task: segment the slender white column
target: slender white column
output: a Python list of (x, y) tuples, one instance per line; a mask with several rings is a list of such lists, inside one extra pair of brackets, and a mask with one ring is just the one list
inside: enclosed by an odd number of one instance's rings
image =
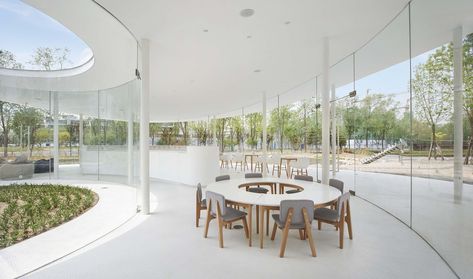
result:
[(133, 102), (133, 93), (134, 93), (133, 89), (137, 87), (133, 86), (130, 86), (129, 89), (128, 94), (128, 98), (130, 106), (128, 106), (128, 113), (127, 134), (127, 154), (128, 162), (127, 169), (128, 185), (132, 186), (133, 184), (133, 150), (133, 123), (134, 125), (133, 118), (133, 110), (131, 105)]
[(242, 142), (242, 151), (244, 154), (245, 150), (245, 119), (244, 108), (242, 108), (242, 140), (241, 138)]
[(58, 179), (59, 177), (59, 167), (58, 169), (59, 163), (59, 109), (58, 98), (58, 94), (57, 92), (53, 92), (53, 142), (54, 146), (53, 150), (54, 166), (54, 178)]
[(262, 125), (263, 131), (262, 147), (263, 161), (263, 165), (262, 170), (263, 176), (266, 176), (267, 172), (267, 121), (267, 103), (266, 92), (263, 92), (262, 101)]
[(84, 132), (83, 114), (80, 114), (79, 117), (79, 148), (78, 152), (79, 158), (79, 162), (81, 162), (81, 153), (83, 146)]
[(217, 136), (216, 129), (217, 131), (217, 121), (215, 116), (213, 116), (213, 122), (212, 120), (213, 126), (212, 124), (213, 134), (213, 145), (217, 146), (218, 145)]
[(462, 43), (463, 37), (462, 27), (460, 26), (454, 30), (453, 37), (453, 67), (454, 75), (453, 79), (454, 87), (454, 198), (455, 202), (460, 202), (462, 198), (463, 184), (463, 90), (464, 92), (463, 83), (463, 47)]
[(142, 61), (142, 65), (141, 82), (142, 84), (140, 98), (140, 163), (140, 174), (141, 184), (139, 206), (142, 214), (149, 214), (149, 195), (150, 197), (149, 188), (149, 82), (150, 78), (149, 69), (149, 39), (141, 39)]
[(337, 140), (336, 133), (336, 126), (337, 128), (336, 121), (336, 103), (335, 101), (336, 97), (335, 90), (335, 86), (336, 85), (332, 84), (331, 89), (331, 99), (332, 101), (330, 106), (331, 108), (331, 123), (332, 127), (331, 132), (332, 138), (331, 136), (332, 156), (332, 177), (336, 177), (336, 159), (337, 147), (336, 138)]
[(329, 133), (330, 125), (330, 104), (329, 100), (330, 96), (329, 87), (329, 41), (327, 37), (324, 38), (323, 59), (322, 89), (321, 95), (322, 99), (321, 105), (322, 111), (322, 171), (322, 184), (328, 184), (329, 178), (329, 145), (330, 137)]

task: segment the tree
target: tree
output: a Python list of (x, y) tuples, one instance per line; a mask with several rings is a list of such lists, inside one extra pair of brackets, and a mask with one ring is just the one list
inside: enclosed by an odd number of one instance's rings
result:
[(253, 148), (257, 148), (258, 141), (262, 136), (262, 114), (260, 113), (252, 113), (248, 115), (247, 114), (246, 119), (249, 125), (247, 125), (249, 129), (247, 137), (247, 144), (253, 147)]
[(29, 64), (34, 66), (42, 70), (54, 70), (63, 69), (66, 64), (70, 64), (70, 60), (68, 58), (70, 51), (68, 48), (58, 48), (42, 47), (38, 47), (35, 51)]
[(4, 157), (8, 156), (9, 133), (12, 126), (13, 118), (14, 114), (17, 109), (17, 106), (11, 103), (0, 101), (0, 123), (2, 130), (3, 149), (4, 153)]
[(453, 85), (452, 78), (452, 48), (449, 44), (448, 46), (442, 46), (429, 56), (426, 62), (417, 66), (414, 71), (414, 77), (412, 81), (413, 98), (416, 103), (413, 107), (417, 116), (428, 124), (431, 129), (431, 140), (428, 158), (430, 160), (433, 154), (435, 160), (439, 154), (443, 160), (444, 158), (436, 136), (437, 134), (436, 128), (439, 123), (450, 119), (452, 112)]
[(17, 62), (16, 59), (15, 55), (9, 51), (0, 49), (0, 66), (1, 68), (16, 69), (22, 69), (23, 67), (23, 65), (22, 64)]
[(182, 144), (184, 145), (188, 145), (189, 135), (188, 122), (177, 122), (178, 126), (182, 134), (183, 139)]
[(161, 127), (159, 123), (150, 123), (149, 126), (149, 131), (151, 138), (151, 145), (155, 145), (155, 141), (158, 136), (161, 129)]
[[(464, 93), (464, 109), (469, 123), (470, 133), (473, 133), (473, 33), (468, 35), (467, 35), (463, 42), (463, 71)], [(468, 165), (470, 155), (473, 148), (473, 138), (471, 135), (464, 163)]]
[(71, 123), (67, 125), (66, 126), (66, 131), (67, 131), (69, 135), (68, 139), (69, 147), (69, 156), (72, 156), (72, 144), (75, 140), (76, 142), (78, 141), (79, 133), (79, 124), (76, 120), (75, 122), (71, 121)]
[(32, 154), (34, 145), (37, 141), (38, 137), (36, 135), (36, 131), (40, 128), (44, 121), (44, 114), (41, 110), (30, 107), (25, 106), (21, 106), (15, 114), (13, 118), (12, 126), (18, 136), (20, 132), (21, 127), (30, 127), (30, 157)]
[(208, 135), (207, 127), (207, 123), (203, 121), (198, 121), (196, 122), (191, 122), (190, 126), (192, 131), (194, 132), (197, 139), (198, 145), (205, 145), (207, 141)]

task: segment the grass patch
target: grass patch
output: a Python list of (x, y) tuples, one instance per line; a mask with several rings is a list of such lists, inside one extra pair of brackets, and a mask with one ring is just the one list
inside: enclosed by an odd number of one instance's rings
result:
[(94, 192), (88, 189), (65, 185), (45, 184), (13, 184), (6, 186), (0, 186), (0, 249), (4, 248), (48, 230), (72, 219), (83, 213), (97, 203), (98, 197)]

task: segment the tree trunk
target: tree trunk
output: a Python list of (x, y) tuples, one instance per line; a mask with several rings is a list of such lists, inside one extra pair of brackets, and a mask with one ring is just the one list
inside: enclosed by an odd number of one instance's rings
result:
[(467, 150), (467, 153), (464, 160), (464, 164), (467, 165), (469, 164), (469, 159), (471, 155), (471, 153), (473, 146), (473, 138), (471, 135), (469, 138), (469, 142)]
[(434, 153), (434, 159), (436, 159), (436, 143), (436, 128), (434, 123), (432, 126), (431, 124), (431, 131), (432, 133), (431, 138), (431, 142), (429, 150), (428, 160), (430, 160), (432, 156), (432, 153)]

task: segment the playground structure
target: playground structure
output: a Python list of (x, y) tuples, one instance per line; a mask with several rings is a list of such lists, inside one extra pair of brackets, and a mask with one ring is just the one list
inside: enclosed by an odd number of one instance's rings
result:
[(390, 146), (386, 149), (381, 152), (374, 154), (371, 156), (370, 157), (361, 159), (360, 162), (363, 164), (369, 164), (391, 153), (396, 150), (400, 150), (402, 154), (404, 151), (405, 141), (401, 139), (399, 143), (394, 145)]

